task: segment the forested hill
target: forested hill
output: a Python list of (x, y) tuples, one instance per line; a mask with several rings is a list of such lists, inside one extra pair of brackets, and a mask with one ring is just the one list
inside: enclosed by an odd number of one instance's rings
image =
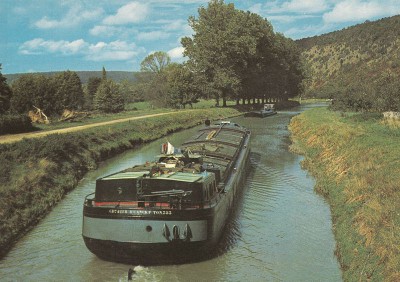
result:
[[(107, 77), (115, 81), (116, 82), (120, 82), (126, 80), (131, 82), (135, 81), (135, 72), (121, 71), (107, 71)], [(76, 72), (80, 79), (83, 84), (87, 83), (89, 78), (92, 77), (96, 77), (101, 78), (102, 76), (102, 71), (76, 71)], [(19, 73), (17, 74), (5, 74), (3, 75), (7, 78), (7, 82), (10, 84), (15, 80), (24, 75), (23, 73)], [(41, 72), (37, 74), (41, 74), (47, 76), (52, 76), (58, 73), (59, 72)]]
[(305, 62), (310, 76), (310, 80), (307, 89), (307, 95), (314, 96), (323, 96), (332, 98), (347, 91), (350, 86), (354, 88), (357, 83), (367, 85), (375, 83), (384, 76), (400, 78), (400, 15), (371, 22), (369, 21), (345, 29), (314, 37), (302, 39), (296, 41), (302, 52), (302, 56)]

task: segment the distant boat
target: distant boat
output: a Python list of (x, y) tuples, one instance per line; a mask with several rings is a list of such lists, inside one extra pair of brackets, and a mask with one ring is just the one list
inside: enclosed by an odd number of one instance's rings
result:
[(178, 149), (167, 142), (161, 146), (161, 152), (156, 162), (148, 162), (101, 178), (96, 181), (95, 192), (85, 197), (83, 212), (83, 227), (82, 234), (86, 245), (91, 252), (105, 260), (151, 264), (178, 262), (187, 262), (208, 256), (216, 249), (229, 215), (235, 208), (236, 200), (241, 194), (246, 168), (249, 162), (249, 151), (250, 131), (236, 123), (222, 122), (215, 125), (206, 126)]
[(269, 116), (277, 114), (277, 113), (274, 108), (274, 104), (264, 104), (264, 106), (261, 110), (257, 111), (254, 111), (248, 112), (243, 116), (248, 117), (259, 117), (263, 118)]

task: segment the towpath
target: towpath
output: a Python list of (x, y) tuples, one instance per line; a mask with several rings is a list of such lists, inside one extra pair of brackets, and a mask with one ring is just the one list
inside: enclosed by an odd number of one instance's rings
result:
[(152, 114), (134, 117), (125, 118), (102, 122), (84, 125), (73, 127), (44, 131), (15, 134), (11, 134), (0, 136), (0, 143), (10, 143), (19, 141), (25, 138), (37, 138), (46, 136), (51, 134), (55, 134), (59, 133), (60, 134), (74, 132), (83, 130), (95, 127), (109, 125), (117, 123), (125, 122), (133, 120), (145, 119), (146, 118), (181, 113), (190, 110), (183, 110), (183, 111)]

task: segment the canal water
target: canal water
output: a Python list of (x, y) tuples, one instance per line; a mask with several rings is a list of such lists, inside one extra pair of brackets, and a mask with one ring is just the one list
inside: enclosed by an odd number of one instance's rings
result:
[[(314, 180), (300, 166), (301, 156), (291, 153), (288, 149), (290, 142), (287, 126), (291, 118), (309, 106), (302, 106), (294, 110), (280, 112), (276, 115), (262, 119), (238, 117), (233, 120), (252, 130), (251, 151), (251, 165), (245, 183), (243, 195), (228, 223), (228, 227), (223, 236), (220, 255), (209, 260), (189, 264), (154, 266), (138, 266), (102, 261), (87, 250), (81, 237), (82, 205), (84, 197), (93, 191), (96, 178), (112, 173), (136, 164), (151, 160), (159, 153), (161, 140), (143, 146), (133, 151), (129, 151), (102, 164), (100, 168), (87, 174), (76, 189), (67, 195), (39, 225), (25, 236), (0, 263), (0, 281), (127, 281), (128, 268), (132, 268), (136, 271), (132, 281), (327, 281), (342, 281), (341, 272), (334, 251), (335, 245), (329, 208), (322, 198), (313, 192)], [(167, 139), (177, 146), (195, 132), (195, 128), (171, 135)]]

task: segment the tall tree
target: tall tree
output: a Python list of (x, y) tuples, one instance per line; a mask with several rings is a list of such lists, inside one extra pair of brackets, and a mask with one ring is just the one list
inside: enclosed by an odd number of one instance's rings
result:
[(167, 66), (171, 63), (171, 59), (169, 55), (165, 52), (161, 51), (157, 51), (157, 52), (151, 54), (146, 57), (141, 63), (141, 70), (142, 72), (146, 72), (161, 73), (164, 69)]
[(55, 75), (53, 78), (57, 87), (56, 93), (55, 95), (57, 100), (56, 107), (56, 111), (61, 114), (65, 109), (74, 110), (80, 109), (83, 105), (84, 101), (84, 98), (82, 86), (80, 79), (76, 72), (70, 71), (63, 71), (65, 72)]
[(218, 93), (217, 102), (222, 98), (224, 107), (226, 105), (226, 101), (230, 94), (239, 90), (240, 82), (240, 77), (236, 71), (236, 61), (240, 58), (239, 54), (242, 46), (237, 43), (241, 41), (238, 37), (238, 27), (235, 23), (235, 18), (236, 12), (233, 4), (226, 4), (220, 0), (212, 0), (206, 8), (202, 7), (198, 9), (199, 18), (189, 17), (189, 24), (195, 32), (193, 38), (185, 37), (180, 41), (185, 49), (184, 55), (189, 57), (189, 62), (196, 71), (203, 74), (211, 86), (215, 89), (214, 93)]
[(175, 108), (188, 105), (192, 106), (193, 103), (196, 103), (199, 97), (200, 93), (197, 82), (196, 84), (194, 73), (189, 70), (186, 65), (174, 63), (168, 66), (165, 70), (166, 79), (167, 85), (167, 104), (170, 106)]
[(3, 76), (1, 72), (2, 68), (2, 64), (0, 64), (0, 114), (2, 114), (10, 109), (10, 101), (12, 94), (11, 88), (9, 86), (6, 82), (7, 78)]
[(103, 65), (102, 72), (102, 80), (106, 80), (107, 78), (107, 74), (104, 66)]
[(95, 109), (101, 112), (110, 113), (116, 113), (124, 110), (124, 101), (122, 96), (120, 90), (119, 86), (111, 80), (107, 79), (102, 81), (98, 88), (95, 96), (94, 103)]
[(56, 113), (57, 105), (57, 100), (54, 95), (55, 91), (55, 85), (51, 78), (45, 77), (44, 75), (34, 74), (27, 74), (22, 76), (13, 82), (12, 86), (13, 95), (11, 101), (11, 109), (16, 112), (21, 113), (26, 113), (29, 111), (34, 109), (33, 106), (39, 107), (42, 110), (48, 115)]
[(93, 108), (93, 103), (95, 95), (100, 84), (102, 80), (101, 78), (95, 77), (90, 77), (88, 80), (87, 86), (85, 94), (85, 108), (90, 110), (91, 109)]

